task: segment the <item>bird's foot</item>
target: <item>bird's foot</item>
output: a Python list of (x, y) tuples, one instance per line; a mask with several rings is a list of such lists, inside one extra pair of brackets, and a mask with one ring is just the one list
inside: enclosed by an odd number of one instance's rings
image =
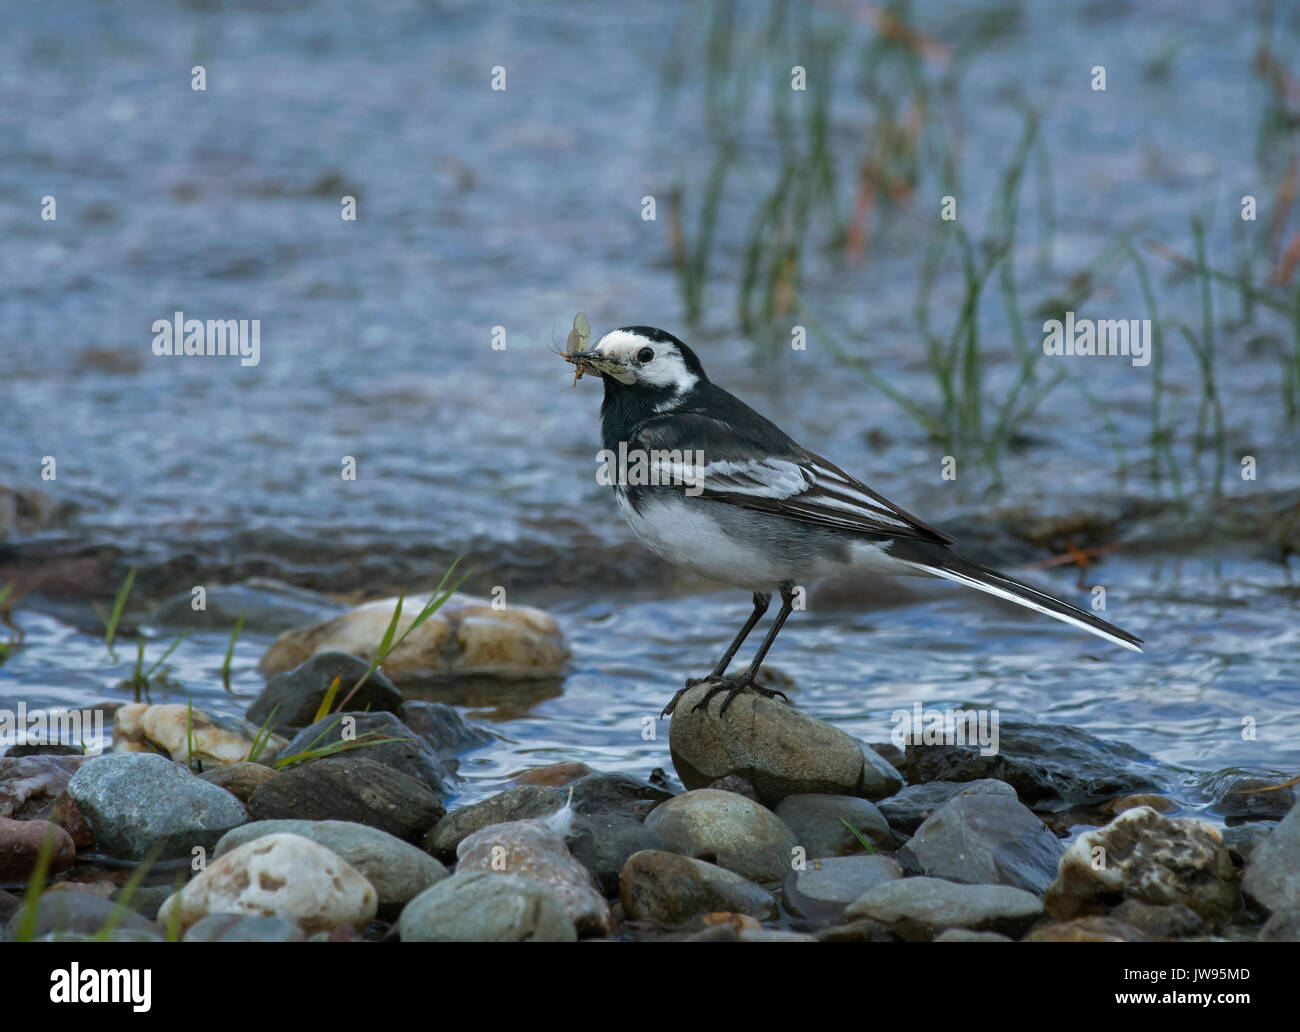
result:
[(773, 698), (779, 696), (789, 704), (789, 700), (783, 691), (762, 687), (743, 674), (716, 677), (687, 679), (685, 688), (679, 690), (665, 708), (661, 716), (669, 716), (674, 710), (681, 697), (693, 688), (703, 684), (711, 685), (704, 698), (693, 707), (692, 713), (706, 707), (714, 696), (723, 692), (728, 693), (719, 711), (720, 717), (737, 696), (747, 691), (758, 694), (765, 698)]

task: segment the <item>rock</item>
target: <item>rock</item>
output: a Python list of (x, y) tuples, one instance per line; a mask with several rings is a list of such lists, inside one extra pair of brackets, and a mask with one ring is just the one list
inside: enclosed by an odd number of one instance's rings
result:
[(562, 837), (541, 820), (524, 820), (494, 825), (481, 829), (464, 839), (458, 847), (457, 874), (475, 871), (500, 872), (522, 876), (542, 886), (560, 903), (580, 936), (611, 936), (617, 934), (617, 927), (603, 896), (587, 869), (571, 856)]
[(1279, 787), (1280, 781), (1242, 775), (1233, 770), (1209, 775), (1205, 787), (1217, 801), (1212, 810), (1233, 821), (1262, 818), (1280, 821), (1295, 805), (1295, 795), (1290, 787)]
[(279, 774), (274, 768), (247, 761), (241, 761), (233, 763), (209, 767), (196, 776), (229, 792), (242, 802), (246, 804), (258, 787)]
[(775, 808), (776, 815), (794, 833), (797, 843), (804, 848), (807, 858), (838, 857), (866, 851), (858, 839), (841, 819), (846, 819), (877, 849), (887, 849), (893, 846), (894, 840), (888, 824), (876, 806), (867, 800), (850, 796), (803, 794), (784, 798)]
[(6, 751), (5, 758), (23, 758), (37, 756), (58, 756), (63, 757), (74, 756), (89, 757), (82, 745), (71, 745), (58, 742), (30, 741), (17, 742)]
[(438, 822), (424, 841), (423, 848), (428, 852), (445, 859), (454, 859), (459, 843), (478, 829), (503, 822), (544, 817), (554, 813), (564, 806), (568, 797), (567, 790), (549, 787), (531, 786), (516, 786), (482, 801), (449, 813)]
[(786, 879), (783, 892), (784, 904), (795, 915), (809, 921), (831, 924), (841, 920), (847, 907), (877, 885), (903, 877), (901, 869), (894, 859), (878, 855), (859, 855), (855, 856), (836, 856), (810, 860), (805, 869), (792, 872)]
[(47, 871), (52, 874), (66, 869), (75, 862), (76, 848), (71, 836), (58, 825), (42, 820), (15, 820), (0, 817), (0, 882), (26, 882), (34, 870), (47, 836), (51, 839)]
[[(671, 793), (648, 782), (620, 773), (593, 773), (570, 784), (573, 791), (573, 809), (577, 814), (597, 815), (621, 814), (643, 820), (658, 804), (674, 797)], [(560, 794), (567, 798), (567, 791)]]
[(1175, 939), (1201, 935), (1205, 930), (1204, 922), (1195, 912), (1183, 904), (1153, 905), (1134, 899), (1128, 899), (1111, 911), (1109, 916), (1135, 930), (1148, 940)]
[(1244, 866), (1249, 860), (1254, 850), (1272, 831), (1276, 825), (1272, 822), (1254, 821), (1226, 827), (1221, 834), (1226, 845), (1237, 866)]
[(734, 774), (729, 774), (710, 783), (705, 787), (712, 790), (732, 792), (743, 796), (757, 803), (760, 802), (757, 789), (746, 779)]
[(702, 789), (688, 792), (661, 803), (646, 819), (645, 825), (662, 837), (669, 851), (715, 863), (754, 881), (779, 881), (790, 872), (797, 842), (794, 833), (770, 811), (748, 799), (733, 793)]
[[(1147, 807), (1127, 810), (1103, 828), (1083, 833), (1061, 858), (1057, 877), (1043, 898), (1048, 914), (1059, 921), (1100, 914), (1127, 898), (1158, 905), (1185, 903), (1213, 927), (1225, 920), (1238, 906), (1238, 894), (1233, 865), (1219, 833), (1211, 826), (1189, 818), (1168, 818)], [(1094, 866), (1094, 850), (1100, 849), (1098, 863)]]
[(1178, 809), (1177, 803), (1166, 797), (1148, 793), (1142, 793), (1134, 795), (1128, 795), (1106, 801), (1097, 808), (1099, 813), (1112, 817), (1130, 809), (1148, 806), (1160, 813), (1170, 813)]
[(151, 921), (156, 921), (159, 910), (172, 893), (172, 888), (165, 885), (154, 886), (140, 885), (135, 887), (128, 893), (125, 888), (119, 888), (107, 897), (114, 902), (121, 902), (134, 912)]
[(746, 914), (759, 919), (773, 919), (777, 912), (776, 900), (767, 890), (740, 875), (707, 862), (667, 852), (648, 850), (631, 855), (620, 876), (620, 899), (625, 913), (631, 920), (652, 921), (669, 926), (680, 926), (703, 913), (722, 912)]
[(268, 835), (288, 833), (302, 836), (328, 849), (349, 864), (374, 886), (380, 908), (403, 904), (449, 875), (443, 865), (420, 849), (388, 833), (364, 824), (334, 820), (268, 820), (251, 822), (226, 834), (217, 845), (214, 856), (220, 857), (245, 844)]
[(1029, 809), (1009, 795), (984, 792), (969, 793), (959, 793), (934, 812), (918, 829), (914, 837), (899, 851), (898, 860), (905, 870), (954, 881), (975, 884), (1008, 885), (1041, 895), (1052, 883), (1065, 848)]
[(1256, 845), (1247, 864), (1242, 882), (1244, 893), (1264, 910), (1265, 915), (1300, 908), (1300, 808), (1293, 808), (1269, 835)]
[(1068, 922), (1048, 924), (1034, 929), (1024, 938), (1024, 942), (1136, 942), (1147, 941), (1139, 931), (1111, 917), (1096, 915), (1074, 919)]
[(326, 848), (299, 835), (281, 833), (260, 837), (217, 858), (161, 907), (158, 921), (166, 928), (176, 919), (182, 932), (209, 915), (228, 913), (278, 917), (294, 924), (304, 936), (345, 925), (364, 927), (377, 913), (377, 894), (369, 882), (350, 865)]
[(1013, 942), (1011, 938), (997, 933), (989, 932), (977, 932), (964, 929), (948, 929), (933, 938), (933, 942)]
[[(247, 711), (247, 720), (259, 727), (269, 724), (275, 730), (291, 731), (312, 724), (334, 678), (340, 677), (340, 685), (331, 708), (337, 708), (369, 669), (369, 663), (347, 653), (328, 651), (311, 656), (295, 667), (271, 678)], [(365, 681), (359, 691), (348, 700), (348, 710), (356, 712), (397, 712), (402, 704), (402, 695), (385, 673), (375, 670)]]
[(864, 761), (862, 783), (857, 794), (869, 800), (876, 801), (896, 794), (904, 785), (903, 776), (895, 766), (864, 743), (861, 748)]
[(204, 610), (193, 609), (194, 596), (191, 591), (179, 592), (155, 606), (145, 622), (153, 627), (192, 628), (231, 630), (242, 617), (242, 633), (270, 634), (284, 631), (310, 623), (329, 619), (344, 611), (342, 605), (314, 592), (268, 578), (251, 578), (239, 584), (208, 586), (205, 591)]
[(113, 753), (96, 757), (81, 767), (68, 784), (67, 792), (89, 825), (100, 848), (116, 858), (140, 860), (157, 844), (160, 859), (188, 857), (195, 846), (210, 850), (224, 833), (248, 820), (244, 806), (232, 794), (193, 775), (179, 765), (156, 753)]
[(910, 941), (927, 941), (946, 928), (961, 928), (976, 931), (991, 931), (1017, 937), (1042, 914), (1043, 906), (1037, 896), (1019, 889), (997, 885), (968, 885), (927, 877), (912, 877), (882, 883), (872, 888), (847, 908), (844, 918), (851, 920), (864, 918), (886, 926), (897, 935)]
[(251, 820), (293, 819), (350, 821), (375, 827), (406, 841), (418, 841), (447, 813), (442, 803), (424, 784), (390, 767), (350, 751), (289, 769), (259, 787), (250, 798), (248, 811)]
[[(163, 939), (162, 931), (151, 921), (98, 895), (79, 891), (48, 891), (39, 898), (32, 934), (33, 938), (92, 935), (101, 931), (112, 920), (117, 928), (156, 940)], [(23, 916), (21, 909), (11, 915), (8, 927), (10, 939), (15, 937)]]
[(1069, 804), (1095, 803), (1114, 796), (1160, 787), (1168, 775), (1166, 769), (1141, 752), (1121, 743), (1106, 743), (1075, 727), (1004, 721), (999, 724), (999, 752), (984, 757), (976, 745), (916, 744), (908, 742), (904, 772), (909, 782), (968, 781), (991, 778), (1011, 784), (1021, 801), (1030, 805), (1044, 801), (1062, 801)]
[[(399, 688), (450, 676), (483, 675), (507, 679), (550, 678), (561, 674), (570, 654), (555, 620), (543, 611), (522, 605), (495, 610), (489, 601), (457, 593), (392, 651), (384, 661), (384, 671)], [(323, 651), (342, 651), (372, 662), (398, 603), (397, 597), (369, 603), (321, 624), (281, 633), (262, 659), (258, 669), (268, 675), (288, 670)], [(402, 635), (428, 601), (428, 595), (405, 598), (396, 636)]]
[(452, 776), (431, 746), (405, 726), (394, 714), (386, 712), (369, 713), (350, 711), (329, 715), (301, 730), (279, 753), (282, 760), (304, 751), (319, 749), (342, 742), (345, 732), (355, 742), (369, 738), (368, 743), (348, 752), (386, 765), (415, 779), (437, 795), (444, 796), (450, 793)]
[(1279, 911), (1269, 918), (1260, 931), (1257, 941), (1266, 942), (1300, 942), (1300, 908), (1293, 908)]
[(0, 758), (0, 818), (27, 819), (34, 817), (61, 794), (76, 771), (93, 757), (82, 755), (70, 756), (36, 755), (17, 757), (9, 755)]
[(245, 913), (216, 913), (198, 920), (183, 935), (183, 941), (191, 942), (303, 942), (305, 938), (297, 924), (281, 917), (263, 916)]
[(873, 942), (894, 942), (896, 937), (885, 927), (877, 922), (865, 919), (859, 919), (819, 930), (816, 934), (817, 941), (828, 942), (868, 941)]
[[(231, 763), (247, 760), (258, 735), (258, 727), (240, 721), (213, 717), (197, 709), (191, 712), (188, 705), (131, 703), (119, 707), (114, 715), (113, 751), (119, 753), (153, 753), (161, 751), (177, 763), (188, 765), (191, 757), (189, 738), (192, 732), (194, 761), (205, 765)], [(273, 752), (284, 744), (283, 738), (272, 734), (264, 747)]]
[(444, 703), (408, 700), (400, 706), (399, 714), (404, 724), (430, 744), (440, 758), (449, 759), (472, 748), (493, 741), (493, 736), (485, 729), (469, 724), (456, 709)]
[(687, 789), (701, 789), (731, 774), (752, 783), (762, 802), (773, 806), (786, 796), (809, 793), (862, 794), (865, 762), (861, 744), (841, 730), (778, 701), (750, 693), (739, 694), (720, 717), (721, 703), (716, 697), (706, 709), (694, 710), (709, 689), (705, 684), (688, 691), (677, 704), (670, 727), (670, 750), (676, 771)]
[(618, 896), (619, 876), (629, 857), (642, 850), (665, 850), (663, 838), (636, 818), (620, 814), (576, 815), (566, 842), (575, 859), (589, 871), (607, 898)]
[(575, 942), (577, 934), (573, 924), (558, 901), (542, 886), (520, 875), (477, 871), (456, 874), (420, 894), (403, 909), (398, 924), (401, 940), (405, 942)]
[(38, 819), (47, 820), (60, 826), (69, 834), (78, 849), (88, 848), (94, 844), (94, 836), (87, 821), (65, 790), (48, 805), (44, 807), (34, 816)]
[(595, 772), (583, 762), (568, 762), (535, 767), (522, 772), (511, 779), (511, 784), (522, 785), (555, 786), (564, 785)]
[(969, 782), (939, 781), (907, 786), (893, 796), (881, 800), (876, 804), (892, 829), (912, 835), (924, 821), (954, 796), (962, 792), (1005, 795), (1013, 799), (1017, 798), (1015, 789), (1003, 782), (992, 779), (983, 779)]

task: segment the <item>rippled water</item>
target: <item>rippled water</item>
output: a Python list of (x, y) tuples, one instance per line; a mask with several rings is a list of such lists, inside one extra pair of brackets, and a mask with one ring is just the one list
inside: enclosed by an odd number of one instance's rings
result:
[[(503, 583), (513, 601), (543, 604), (563, 621), (575, 658), (562, 685), (511, 685), (463, 702), (501, 737), (463, 758), (467, 799), (484, 795), (521, 767), (562, 759), (643, 775), (668, 763), (665, 723), (649, 741), (641, 730), (685, 677), (706, 670), (749, 610), (747, 598), (669, 574), (635, 544), (593, 476), (599, 390), (588, 380), (575, 388), (545, 345), (582, 308), (598, 332), (627, 323), (661, 324), (695, 344), (712, 376), (905, 507), (970, 542), (975, 556), (1011, 566), (1043, 560), (1063, 544), (1033, 543), (1034, 516), (1082, 519), (1084, 543), (1124, 545), (1087, 574), (1108, 589), (1108, 616), (1148, 640), (1148, 654), (1133, 657), (1048, 620), (1004, 611), (955, 588), (908, 582), (897, 603), (834, 605), (825, 591), (783, 633), (770, 664), (796, 679), (796, 704), (871, 742), (888, 738), (890, 711), (913, 701), (998, 706), (1004, 718), (1073, 723), (1191, 769), (1300, 767), (1297, 582), (1264, 529), (1300, 495), (1295, 424), (1282, 421), (1277, 395), (1286, 324), (1240, 323), (1231, 294), (1215, 295), (1230, 474), (1243, 453), (1258, 457), (1259, 481), (1228, 480), (1224, 504), (1203, 505), (1207, 484), (1185, 467), (1191, 521), (1137, 471), (1149, 422), (1150, 371), (1111, 359), (1074, 369), (1004, 461), (1002, 493), (974, 469), (947, 483), (937, 475), (944, 449), (816, 347), (757, 366), (734, 328), (732, 288), (763, 167), (726, 199), (705, 328), (687, 331), (668, 257), (667, 220), (641, 221), (641, 197), (700, 182), (715, 146), (699, 110), (696, 68), (676, 94), (660, 88), (664, 58), (689, 51), (700, 23), (681, 10), (574, 2), (540, 7), (396, 3), (371, 16), (346, 3), (230, 10), (143, 2), (110, 7), (71, 0), (16, 9), (0, 45), (0, 191), (7, 197), (0, 257), (0, 485), (39, 489), (68, 507), (0, 542), (0, 583), (55, 576), (15, 612), (25, 644), (0, 670), (0, 698), (82, 706), (119, 698), (127, 664), (107, 665), (86, 601), (108, 601), (129, 565), (139, 565), (141, 600), (261, 574), (340, 594), (426, 587), (457, 553), (472, 557), (475, 591)], [(1170, 4), (1026, 5), (1014, 30), (973, 64), (960, 98), (966, 128), (962, 210), (977, 235), (1021, 121), (1017, 97), (1041, 108), (1056, 207), (1052, 268), (1035, 268), (1030, 199), (1017, 269), (1025, 307), (1054, 295), (1126, 227), (1189, 254), (1188, 216), (1207, 217), (1213, 261), (1232, 266), (1232, 224), (1241, 194), (1270, 190), (1253, 159), (1260, 84), (1250, 70), (1256, 28), (1234, 10)], [(910, 397), (936, 398), (910, 314), (932, 210), (925, 195), (874, 232), (869, 262), (847, 269), (819, 257), (805, 299)], [(239, 640), (231, 694), (217, 678), (227, 635), (197, 633), (173, 655), (174, 698), (237, 714), (262, 684), (252, 668), (271, 638), (251, 632)], [(153, 357), (151, 323), (180, 309), (190, 317), (261, 319), (261, 365)], [(1173, 349), (1166, 370), (1180, 456), (1188, 462), (1201, 387), (1188, 349)], [(1163, 314), (1199, 325), (1199, 292), (1148, 255)], [(917, 5), (918, 22), (939, 40), (959, 41), (980, 5)], [(833, 128), (847, 153), (862, 153), (862, 105), (846, 92)], [(1131, 274), (1106, 290), (1102, 317), (1147, 314)], [(994, 399), (1016, 376), (1009, 343), (990, 368)], [(1180, 44), (1164, 79), (1143, 72), (1172, 35)], [(1086, 90), (1087, 67), (1103, 61), (1111, 73), (1107, 94)], [(998, 304), (981, 318), (985, 340), (1008, 339)], [(944, 327), (959, 289), (955, 277), (936, 290)], [(1040, 573), (1058, 592), (1074, 592), (1075, 569)], [(359, 221), (338, 219), (341, 194), (358, 197)], [(487, 88), (492, 66), (508, 68), (507, 92)], [(188, 88), (192, 65), (207, 67), (208, 91)], [(45, 194), (58, 198), (57, 222), (38, 219)], [(44, 455), (58, 458), (58, 480), (40, 481)], [(1116, 437), (1134, 465), (1117, 480)], [(338, 477), (346, 455), (359, 464), (355, 483)], [(506, 328), (505, 351), (490, 347), (495, 326)], [(1083, 390), (1104, 401), (1109, 430)]]

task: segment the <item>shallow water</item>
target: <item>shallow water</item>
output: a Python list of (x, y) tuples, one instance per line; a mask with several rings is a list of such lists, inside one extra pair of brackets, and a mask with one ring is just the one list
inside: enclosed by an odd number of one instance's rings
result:
[[(971, 542), (976, 556), (1011, 566), (1042, 560), (1063, 546), (1028, 543), (1029, 514), (1087, 518), (1082, 543), (1125, 544), (1088, 573), (1108, 590), (1108, 617), (1148, 640), (1148, 654), (1133, 657), (1048, 620), (990, 607), (955, 588), (908, 583), (908, 605), (811, 609), (792, 618), (770, 661), (797, 682), (796, 704), (868, 741), (886, 741), (898, 706), (972, 703), (1013, 718), (1072, 723), (1185, 768), (1300, 768), (1298, 586), (1251, 512), (1282, 513), (1300, 493), (1296, 427), (1279, 413), (1279, 360), (1290, 340), (1285, 322), (1238, 323), (1233, 295), (1216, 292), (1231, 508), (1197, 531), (1141, 473), (1153, 371), (1113, 358), (1076, 365), (1003, 462), (1001, 494), (963, 455), (956, 484), (938, 477), (944, 448), (816, 346), (757, 365), (734, 328), (732, 286), (763, 166), (726, 198), (704, 329), (688, 333), (668, 257), (666, 220), (641, 221), (641, 197), (699, 180), (715, 145), (699, 111), (696, 72), (673, 94), (659, 88), (665, 54), (690, 45), (691, 17), (675, 10), (575, 2), (523, 10), (487, 5), (386, 4), (383, 18), (362, 17), (351, 4), (222, 11), (145, 3), (110, 8), (72, 1), (24, 7), (0, 43), (0, 92), (9, 115), (0, 139), (0, 191), (9, 197), (0, 256), (0, 485), (38, 489), (71, 507), (0, 545), (0, 583), (64, 568), (66, 585), (15, 610), (26, 641), (0, 671), (0, 699), (74, 706), (121, 698), (131, 640), (113, 666), (85, 627), (87, 597), (108, 600), (131, 564), (145, 599), (262, 574), (336, 593), (426, 587), (458, 553), (472, 557), (476, 592), (502, 583), (516, 602), (543, 604), (563, 621), (575, 658), (563, 686), (508, 686), (464, 705), (501, 737), (462, 758), (466, 800), (486, 795), (522, 767), (564, 759), (640, 775), (669, 764), (664, 723), (651, 740), (641, 730), (685, 677), (706, 670), (749, 610), (747, 598), (674, 577), (638, 548), (594, 477), (599, 389), (589, 379), (570, 391), (568, 371), (543, 347), (583, 308), (597, 333), (628, 322), (664, 325), (694, 344), (714, 377), (907, 509)], [(1052, 268), (1036, 269), (1031, 176), (1016, 259), (1024, 312), (1054, 294), (1126, 226), (1189, 255), (1188, 216), (1207, 217), (1213, 262), (1234, 265), (1231, 226), (1241, 193), (1272, 190), (1255, 161), (1255, 26), (1234, 11), (1175, 4), (1026, 7), (1013, 32), (975, 61), (960, 97), (966, 133), (962, 213), (977, 236), (1021, 121), (1017, 96), (1042, 108), (1056, 210)], [(849, 269), (816, 255), (805, 300), (910, 397), (936, 399), (910, 314), (931, 213), (921, 200), (873, 233), (869, 261)], [(219, 683), (226, 634), (196, 633), (168, 661), (178, 688), (153, 697), (238, 714), (263, 683), (252, 669), (271, 637), (248, 632), (237, 645), (232, 693)], [(261, 363), (153, 357), (149, 325), (179, 309), (191, 317), (261, 319)], [(1208, 509), (1189, 456), (1201, 386), (1188, 348), (1171, 348), (1165, 373), (1192, 510)], [(1148, 254), (1162, 313), (1199, 327), (1199, 292)], [(918, 6), (918, 22), (939, 40), (958, 41), (977, 5)], [(1097, 318), (1147, 315), (1131, 273), (1102, 292)], [(847, 154), (861, 153), (862, 104), (846, 92), (833, 127)], [(1181, 45), (1164, 80), (1141, 74), (1174, 25)], [(988, 369), (994, 400), (1016, 375), (1009, 342)], [(1111, 436), (1083, 390), (1103, 404), (1132, 466), (1121, 482)], [(1109, 66), (1108, 93), (1090, 92), (1076, 54)], [(955, 275), (936, 290), (935, 324), (951, 325)], [(994, 296), (981, 317), (986, 341), (1008, 339)], [(1233, 479), (1241, 454), (1257, 456), (1259, 481)], [(1058, 592), (1073, 593), (1074, 569), (1041, 573)], [(358, 222), (337, 218), (343, 193), (358, 197)], [(189, 90), (191, 65), (206, 65), (208, 92)], [(37, 218), (42, 195), (58, 198), (57, 222)], [(508, 91), (487, 88), (494, 64), (508, 67)], [(44, 455), (58, 458), (58, 480), (39, 479)], [(357, 482), (338, 477), (347, 455), (358, 459)], [(492, 327), (506, 328), (506, 350), (491, 350)]]

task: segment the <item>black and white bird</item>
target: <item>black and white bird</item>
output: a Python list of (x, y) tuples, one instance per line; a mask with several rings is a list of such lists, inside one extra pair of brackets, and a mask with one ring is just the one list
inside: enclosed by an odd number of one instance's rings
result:
[[(759, 668), (794, 606), (796, 587), (830, 575), (855, 574), (930, 575), (954, 581), (1062, 620), (1131, 650), (1142, 651), (1140, 638), (1033, 587), (959, 557), (950, 547), (954, 538), (918, 520), (827, 460), (803, 448), (773, 423), (709, 380), (696, 354), (679, 339), (660, 329), (631, 325), (606, 334), (593, 348), (565, 355), (582, 372), (596, 372), (603, 378), (602, 435), (604, 452), (638, 460), (643, 475), (612, 479), (618, 505), (637, 537), (664, 560), (753, 593), (753, 611), (708, 677), (689, 680), (663, 711), (670, 715), (683, 693), (698, 684), (713, 682), (697, 709), (719, 692), (727, 691), (723, 712), (738, 692), (754, 691), (769, 697), (779, 694), (754, 683)], [(782, 608), (749, 666), (737, 676), (725, 673), (736, 652), (769, 607), (773, 589), (781, 595)]]

